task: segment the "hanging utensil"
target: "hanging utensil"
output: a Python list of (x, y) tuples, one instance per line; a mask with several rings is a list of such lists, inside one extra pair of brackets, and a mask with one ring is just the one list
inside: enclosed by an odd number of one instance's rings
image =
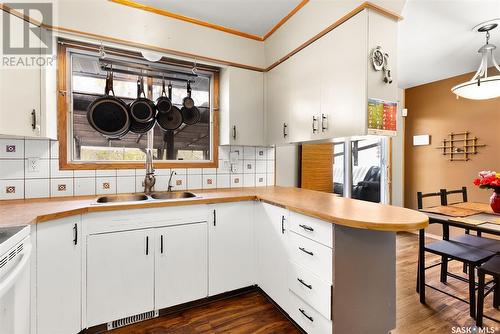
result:
[(191, 97), (191, 89), (190, 82), (188, 82), (187, 85), (187, 95), (188, 96), (183, 99), (183, 106), (181, 109), (183, 119), (184, 123), (188, 125), (192, 125), (197, 123), (200, 121), (201, 117), (200, 113), (198, 109), (195, 105), (194, 101)]
[[(160, 127), (165, 131), (174, 130), (178, 128), (182, 125), (183, 121), (183, 117), (181, 112), (178, 107), (172, 104), (170, 110), (166, 113), (159, 113), (157, 116), (157, 122)], [(168, 89), (168, 96), (171, 102), (172, 100), (172, 86), (169, 82)]]
[(132, 102), (129, 107), (130, 108), (131, 116), (130, 131), (137, 134), (143, 134), (149, 131), (155, 125), (156, 108), (155, 104), (150, 100), (145, 97), (144, 88), (143, 78), (141, 76), (137, 81), (137, 99)]
[(129, 131), (131, 120), (127, 104), (115, 96), (113, 88), (113, 73), (112, 70), (107, 73), (104, 96), (95, 99), (89, 106), (87, 110), (87, 119), (91, 127), (108, 138), (115, 139), (122, 137)]
[(165, 113), (169, 112), (171, 107), (172, 107), (171, 97), (168, 97), (165, 91), (165, 81), (163, 77), (162, 82), (162, 91), (160, 96), (156, 101), (156, 107), (158, 111), (159, 114)]

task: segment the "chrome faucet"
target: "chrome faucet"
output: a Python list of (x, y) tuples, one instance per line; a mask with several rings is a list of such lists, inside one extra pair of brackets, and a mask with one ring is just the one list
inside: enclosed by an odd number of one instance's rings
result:
[(155, 171), (153, 165), (153, 154), (151, 148), (147, 148), (146, 151), (146, 173), (144, 183), (144, 193), (148, 195), (151, 194), (152, 191), (156, 181), (154, 171)]
[(168, 183), (168, 187), (167, 191), (170, 192), (172, 192), (172, 187), (173, 187), (171, 183), (173, 175), (176, 175), (176, 172), (175, 171), (171, 171)]

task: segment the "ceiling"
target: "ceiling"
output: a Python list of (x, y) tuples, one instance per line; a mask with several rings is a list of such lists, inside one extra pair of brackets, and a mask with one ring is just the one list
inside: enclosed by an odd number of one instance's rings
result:
[[(398, 80), (401, 88), (407, 88), (477, 70), (480, 62), (480, 57), (477, 51), (485, 42), (484, 34), (473, 32), (471, 28), (482, 22), (500, 17), (500, 0), (407, 0), (402, 13), (404, 19), (399, 23), (398, 40)], [(492, 31), (491, 42), (499, 47), (496, 52), (496, 59), (500, 62), (500, 27)]]
[(249, 34), (259, 36), (263, 36), (267, 33), (294, 9), (302, 1), (298, 0), (274, 0), (270, 1), (256, 0), (168, 0), (135, 0), (134, 2), (147, 6), (196, 19), (213, 24), (243, 32)]

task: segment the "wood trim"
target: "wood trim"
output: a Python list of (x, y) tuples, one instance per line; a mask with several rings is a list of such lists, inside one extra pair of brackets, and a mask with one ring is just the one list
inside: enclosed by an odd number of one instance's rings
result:
[(323, 144), (303, 144), (301, 152), (301, 188), (332, 193), (333, 189), (333, 143), (325, 143)]
[(99, 34), (91, 33), (73, 29), (62, 27), (47, 25), (22, 14), (12, 9), (4, 4), (0, 3), (0, 9), (19, 17), (31, 23), (52, 31), (60, 32), (70, 34), (76, 36), (114, 43), (137, 48), (141, 48), (177, 56), (195, 59), (199, 61), (203, 61), (233, 67), (260, 72), (268, 72), (323, 36), (358, 13), (365, 9), (370, 9), (375, 11), (382, 15), (394, 20), (400, 20), (403, 18), (396, 13), (385, 9), (368, 1), (366, 1), (333, 23), (328, 27), (305, 42), (266, 68), (243, 64), (216, 58), (208, 57), (196, 54), (156, 46), (113, 37)]
[(267, 39), (277, 30), (285, 23), (303, 7), (310, 1), (308, 0), (303, 0), (283, 18), (269, 31), (262, 37), (263, 42)]
[[(63, 170), (82, 170), (105, 169), (137, 169), (144, 168), (144, 162), (110, 162), (106, 163), (88, 162), (73, 162), (68, 160), (68, 108), (67, 71), (68, 67), (67, 56), (68, 45), (59, 43), (57, 51), (57, 58), (58, 62), (57, 69), (57, 127), (59, 146), (59, 168)], [(218, 72), (213, 72), (213, 121), (211, 129), (213, 137), (212, 142), (212, 160), (200, 162), (166, 161), (155, 161), (154, 163), (156, 168), (218, 168), (219, 119), (218, 115), (219, 111), (219, 76)], [(70, 47), (79, 49), (88, 50), (89, 46), (79, 46), (75, 43)]]

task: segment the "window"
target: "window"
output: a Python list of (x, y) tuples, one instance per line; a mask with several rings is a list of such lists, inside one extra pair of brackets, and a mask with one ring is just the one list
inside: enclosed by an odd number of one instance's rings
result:
[[(143, 74), (144, 90), (147, 98), (155, 102), (162, 93), (162, 81), (167, 86), (172, 84), (172, 103), (180, 109), (187, 94), (186, 77), (191, 81), (191, 96), (200, 113), (200, 121), (191, 125), (183, 124), (176, 130), (165, 131), (156, 123), (152, 129), (153, 135), (153, 153), (156, 166), (168, 168), (173, 167), (217, 167), (217, 128), (215, 124), (218, 98), (213, 96), (213, 92), (218, 90), (218, 69), (198, 66), (196, 71), (197, 77), (192, 76), (192, 63), (164, 58), (159, 63), (150, 63), (138, 53), (114, 49), (106, 48), (106, 59), (119, 59), (119, 66), (113, 64), (113, 90), (116, 96), (128, 105), (137, 98), (137, 84), (139, 73)], [(60, 126), (59, 133), (61, 163), (63, 168), (97, 169), (102, 168), (140, 168), (144, 165), (148, 134), (138, 134), (130, 132), (119, 138), (109, 138), (94, 129), (87, 120), (87, 110), (94, 100), (104, 95), (107, 75), (109, 71), (100, 60), (99, 47), (72, 42), (59, 45), (59, 71), (63, 70), (64, 76), (60, 76), (59, 91), (66, 92), (66, 96), (59, 99), (59, 118), (64, 121), (64, 126)], [(145, 70), (137, 65), (144, 66)], [(165, 75), (168, 79), (162, 80)]]

